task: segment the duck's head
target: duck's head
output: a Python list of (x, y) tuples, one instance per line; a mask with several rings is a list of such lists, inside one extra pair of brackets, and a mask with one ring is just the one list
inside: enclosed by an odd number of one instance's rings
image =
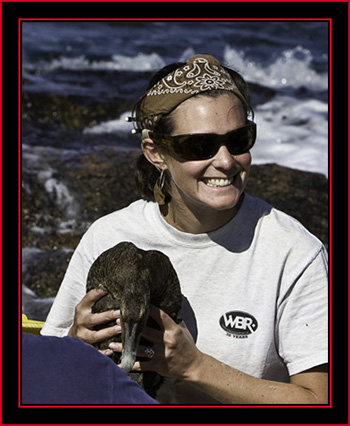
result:
[(143, 328), (147, 321), (149, 313), (149, 289), (145, 289), (142, 291), (134, 292), (130, 298), (127, 294), (123, 295), (123, 299), (121, 305), (121, 316), (122, 338), (123, 347), (121, 359), (121, 368), (127, 372), (130, 372), (136, 360), (138, 346)]

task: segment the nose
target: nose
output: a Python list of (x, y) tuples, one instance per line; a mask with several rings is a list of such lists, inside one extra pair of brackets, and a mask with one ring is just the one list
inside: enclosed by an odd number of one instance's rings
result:
[(236, 162), (234, 157), (229, 151), (225, 145), (221, 145), (218, 151), (214, 157), (213, 156), (212, 162), (213, 166), (218, 169), (229, 170), (233, 168), (235, 166)]

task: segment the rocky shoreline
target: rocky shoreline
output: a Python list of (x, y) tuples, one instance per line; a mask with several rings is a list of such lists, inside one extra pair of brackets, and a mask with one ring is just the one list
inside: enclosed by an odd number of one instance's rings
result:
[[(91, 223), (102, 216), (126, 206), (140, 197), (134, 182), (135, 161), (139, 154), (138, 149), (128, 152), (106, 146), (83, 154), (54, 150), (47, 150), (37, 153), (41, 161), (45, 161), (50, 165), (46, 174), (35, 169), (35, 164), (23, 171), (22, 206), (22, 283), (40, 298), (55, 297), (71, 256), (81, 237)], [(252, 166), (247, 191), (251, 195), (260, 198), (296, 218), (328, 247), (328, 179), (323, 175), (291, 169), (272, 164)]]

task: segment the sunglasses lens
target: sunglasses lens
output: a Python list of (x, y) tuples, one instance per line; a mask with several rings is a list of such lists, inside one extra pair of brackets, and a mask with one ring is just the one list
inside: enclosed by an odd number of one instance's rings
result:
[(256, 135), (255, 130), (255, 126), (248, 126), (238, 130), (233, 133), (229, 136), (229, 140), (226, 145), (228, 149), (232, 155), (239, 155), (244, 153), (250, 150), (253, 146), (255, 142)]
[(178, 141), (181, 143), (176, 144), (175, 149), (177, 153), (186, 159), (193, 160), (199, 160), (211, 158), (217, 150), (217, 143), (215, 139), (214, 135), (206, 134), (195, 134), (186, 138), (182, 141)]
[(243, 128), (234, 130), (225, 135), (207, 134), (196, 134), (186, 137), (181, 138), (174, 147), (176, 152), (185, 159), (194, 160), (202, 160), (211, 158), (215, 155), (222, 144), (227, 146), (227, 148), (232, 155), (240, 155), (250, 150), (254, 144), (256, 135), (255, 125), (248, 125)]

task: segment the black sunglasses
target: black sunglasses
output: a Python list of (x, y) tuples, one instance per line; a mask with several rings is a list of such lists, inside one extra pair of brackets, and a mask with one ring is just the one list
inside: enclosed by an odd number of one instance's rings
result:
[(222, 135), (210, 133), (199, 134), (189, 134), (173, 136), (150, 131), (146, 129), (141, 133), (143, 138), (151, 138), (153, 142), (165, 148), (170, 151), (174, 152), (184, 159), (191, 160), (204, 160), (214, 157), (218, 151), (221, 145), (225, 145), (232, 155), (239, 155), (248, 152), (254, 145), (256, 138), (256, 123), (249, 121), (246, 125)]

